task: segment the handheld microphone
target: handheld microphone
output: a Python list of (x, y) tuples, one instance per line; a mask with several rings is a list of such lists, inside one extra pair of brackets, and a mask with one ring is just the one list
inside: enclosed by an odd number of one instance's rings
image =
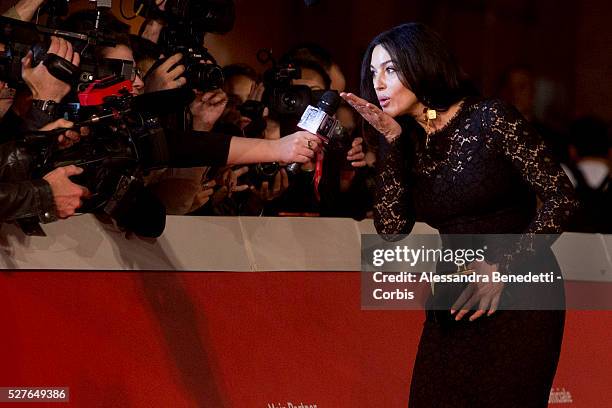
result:
[(333, 117), (340, 105), (341, 101), (339, 94), (335, 91), (326, 91), (318, 102), (316, 107), (309, 105), (302, 116), (300, 121), (297, 126), (302, 129), (317, 135), (328, 149), (338, 152), (348, 152), (351, 148), (353, 139), (349, 132), (344, 128), (338, 120)]
[(322, 96), (316, 106), (309, 105), (304, 112), (298, 124), (298, 127), (320, 137), (325, 144), (328, 144), (332, 139), (340, 137), (344, 133), (344, 129), (338, 120), (333, 117), (337, 110), (341, 101), (339, 94), (335, 91), (326, 91)]
[[(333, 117), (340, 105), (341, 99), (337, 91), (326, 91), (322, 96), (316, 106), (309, 105), (304, 112), (298, 124), (298, 127), (318, 136), (328, 148), (335, 150), (340, 150), (346, 152), (350, 149), (352, 141), (348, 133), (343, 127), (338, 120)], [(315, 188), (315, 194), (318, 200), (320, 199), (318, 188), (323, 172), (323, 151), (317, 153), (317, 157), (314, 180)]]

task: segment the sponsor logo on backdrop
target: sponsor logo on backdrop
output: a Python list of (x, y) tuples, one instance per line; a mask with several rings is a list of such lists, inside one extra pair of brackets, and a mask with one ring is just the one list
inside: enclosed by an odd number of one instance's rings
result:
[(573, 403), (572, 394), (563, 387), (559, 388), (552, 388), (550, 393), (549, 400), (549, 404), (569, 404)]
[(283, 403), (279, 402), (275, 403), (268, 403), (266, 408), (318, 408), (318, 405), (316, 403), (312, 403), (294, 402), (286, 401), (288, 402)]

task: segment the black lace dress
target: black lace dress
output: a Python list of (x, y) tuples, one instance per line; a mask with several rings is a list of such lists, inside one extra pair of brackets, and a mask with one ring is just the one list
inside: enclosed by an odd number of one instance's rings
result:
[[(498, 263), (500, 271), (510, 273), (516, 260), (528, 257), (533, 248), (533, 234), (557, 234), (576, 208), (572, 185), (540, 138), (515, 109), (497, 100), (467, 99), (445, 127), (426, 138), (422, 131), (409, 132), (412, 136), (404, 134), (386, 147), (380, 156), (375, 209), (375, 224), (379, 234), (409, 234), (416, 221), (426, 222), (443, 234), (527, 234), (508, 245), (489, 242), (491, 250), (487, 252), (487, 263)], [(410, 408), (546, 407), (559, 356), (565, 315), (563, 310), (504, 310), (470, 323), (465, 316), (461, 322), (455, 322), (448, 311), (434, 313), (428, 310), (414, 367), (409, 404)], [(548, 266), (558, 274), (559, 268), (551, 251)], [(562, 280), (554, 290), (563, 292)], [(539, 208), (536, 196), (541, 200)]]

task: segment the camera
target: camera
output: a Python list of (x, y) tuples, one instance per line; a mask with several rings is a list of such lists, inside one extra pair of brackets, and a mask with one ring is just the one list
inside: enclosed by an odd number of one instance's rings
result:
[(264, 72), (264, 79), (265, 91), (263, 99), (265, 104), (268, 106), (271, 112), (281, 118), (291, 117), (292, 118), (300, 117), (308, 106), (320, 98), (324, 91), (312, 91), (307, 85), (292, 85), (292, 80), (301, 78), (301, 70), (298, 64), (291, 63), (276, 65)]
[[(173, 105), (187, 105), (190, 100), (176, 93), (193, 93), (187, 89), (164, 91), (135, 96), (130, 93), (130, 81), (112, 77), (96, 81), (86, 90), (79, 94), (81, 105), (72, 112), (75, 118), (84, 119), (74, 127), (89, 126), (90, 134), (78, 143), (61, 151), (56, 144), (57, 132), (33, 132), (22, 139), (34, 160), (33, 177), (41, 177), (57, 167), (75, 165), (85, 170), (79, 175), (73, 177), (73, 181), (88, 188), (92, 195), (83, 201), (80, 212), (106, 213), (116, 220), (119, 226), (143, 236), (156, 237), (162, 234), (165, 224), (165, 210), (157, 198), (145, 188), (144, 177), (149, 170), (165, 166), (168, 160), (168, 150), (164, 133), (158, 118), (151, 112), (151, 107), (158, 102), (159, 98), (174, 99)], [(102, 104), (95, 105), (103, 93)], [(111, 92), (119, 86), (121, 90)]]
[(114, 74), (123, 75), (132, 75), (124, 70), (130, 68), (118, 67), (117, 63), (99, 61), (92, 57), (82, 56), (80, 68), (54, 54), (47, 54), (46, 51), (50, 44), (50, 36), (54, 35), (62, 37), (72, 42), (80, 44), (85, 47), (108, 46), (116, 45), (115, 36), (93, 30), (86, 34), (67, 31), (62, 31), (5, 17), (0, 17), (0, 40), (5, 46), (4, 52), (0, 53), (0, 79), (12, 85), (23, 84), (21, 76), (21, 59), (32, 50), (32, 67), (42, 62), (53, 76), (71, 85), (76, 88), (80, 88), (79, 83), (91, 83), (96, 79)]
[(285, 64), (271, 68), (264, 73), (264, 82), (265, 88), (264, 101), (272, 112), (280, 116), (299, 116), (306, 108), (309, 105), (311, 97), (311, 91), (309, 87), (302, 85), (292, 86), (292, 80), (301, 78), (301, 70), (296, 66), (292, 64)]
[[(235, 9), (233, 0), (207, 0), (203, 1), (191, 0), (167, 0), (164, 11), (158, 10), (154, 0), (137, 0), (134, 4), (134, 9), (137, 14), (143, 14), (148, 17), (161, 18), (166, 24), (161, 33), (158, 42), (163, 53), (168, 56), (178, 53), (183, 55), (182, 63), (186, 68), (184, 76), (187, 80), (187, 87), (205, 92), (221, 88), (223, 84), (223, 75), (221, 67), (217, 64), (215, 59), (204, 46), (204, 37), (206, 33), (214, 33), (223, 34), (229, 32), (233, 27), (235, 19)], [(157, 65), (164, 62), (158, 60)]]

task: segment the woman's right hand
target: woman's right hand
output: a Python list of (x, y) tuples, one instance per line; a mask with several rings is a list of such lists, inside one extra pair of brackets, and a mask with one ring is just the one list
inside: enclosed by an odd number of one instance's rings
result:
[(389, 115), (383, 112), (381, 109), (365, 100), (351, 93), (342, 92), (340, 96), (345, 100), (371, 125), (386, 138), (389, 143), (401, 135), (402, 129), (398, 122)]

